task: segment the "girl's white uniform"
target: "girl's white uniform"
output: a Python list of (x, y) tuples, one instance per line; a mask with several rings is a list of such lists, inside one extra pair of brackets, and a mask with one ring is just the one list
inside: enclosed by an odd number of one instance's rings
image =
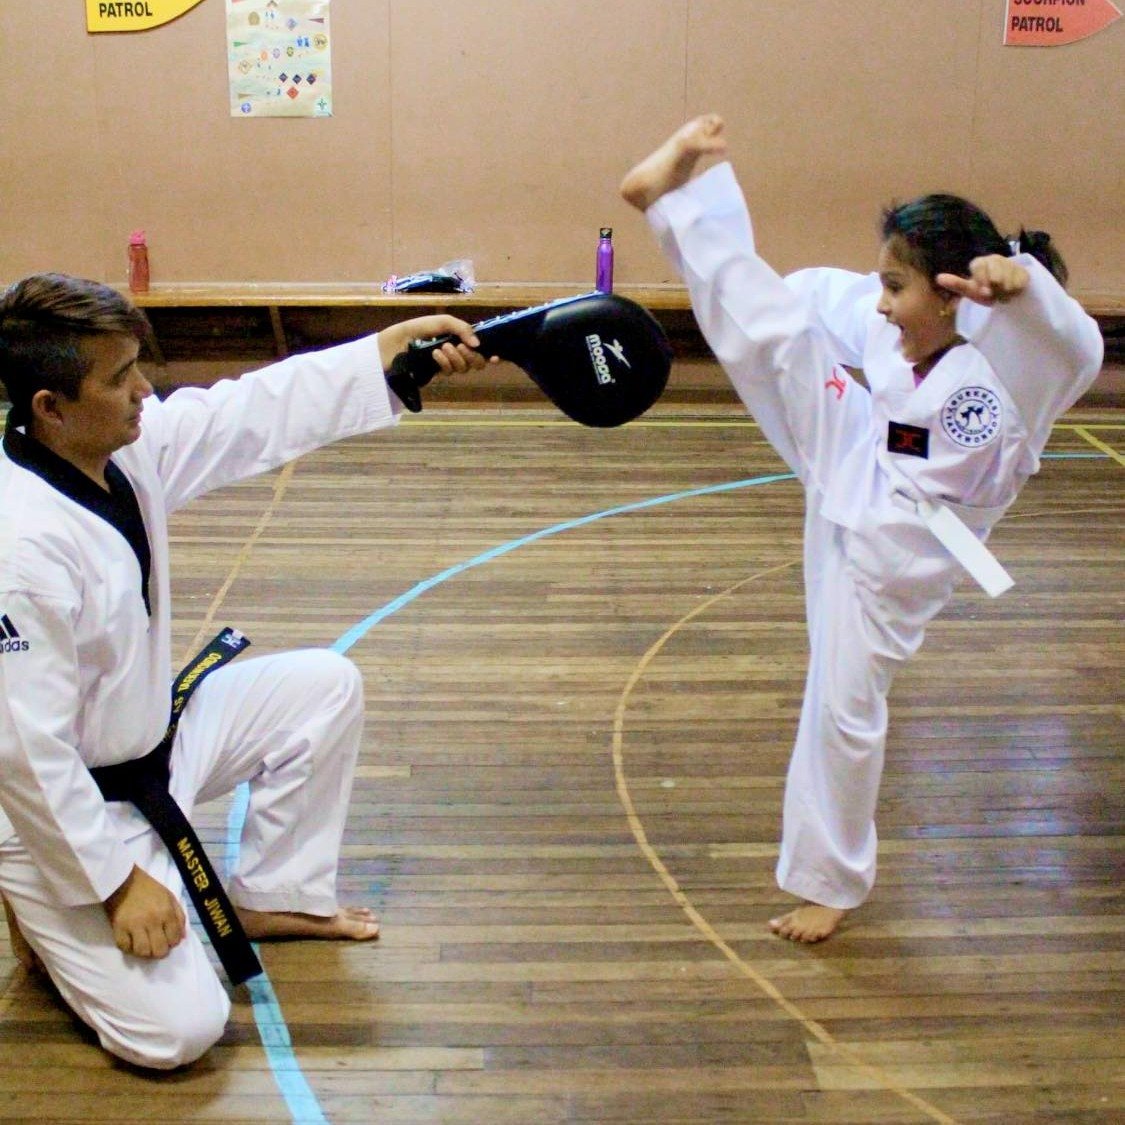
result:
[[(205, 390), (184, 389), (144, 405), (141, 437), (112, 457), (137, 495), (151, 551), (150, 616), (144, 604), (139, 559), (118, 529), (7, 455), (0, 462), (0, 611), (5, 635), (0, 664), (0, 887), (64, 998), (112, 1052), (139, 1065), (168, 1068), (197, 1057), (221, 1034), (230, 1009), (227, 995), (194, 931), (161, 961), (127, 957), (116, 949), (102, 903), (138, 864), (182, 896), (182, 883), (162, 843), (131, 805), (104, 801), (87, 768), (137, 759), (158, 743), (168, 722), (172, 674), (167, 515), (203, 492), (270, 469), (325, 443), (394, 423), (399, 406), (385, 385), (375, 337), (294, 358)], [(214, 672), (195, 692), (180, 723), (173, 748), (171, 792), (185, 812), (249, 780), (250, 795), (237, 870), (228, 886), (232, 901), (247, 908), (329, 915), (336, 911), (336, 869), (363, 715), (361, 681), (352, 663), (324, 649), (239, 660)]]
[[(898, 350), (899, 331), (876, 312), (879, 278), (834, 270), (803, 270), (783, 280), (756, 254), (747, 206), (729, 164), (723, 163), (656, 202), (646, 214), (666, 253), (685, 279), (700, 328), (746, 406), (807, 491), (804, 559), (810, 662), (796, 742), (787, 778), (778, 882), (787, 892), (841, 910), (861, 904), (874, 884), (876, 861), (874, 814), (882, 768), (887, 721), (886, 699), (894, 671), (922, 642), (925, 625), (949, 599), (962, 566), (935, 534), (951, 528), (964, 562), (987, 578), (996, 565), (981, 544), (1037, 466), (1053, 423), (1084, 392), (1099, 372), (1104, 347), (1096, 324), (1035, 259), (1022, 253), (1016, 259), (1032, 276), (1021, 296), (990, 308), (960, 300), (956, 328), (967, 342), (948, 350), (916, 389), (911, 367)], [(851, 378), (841, 365), (862, 369), (871, 393)]]

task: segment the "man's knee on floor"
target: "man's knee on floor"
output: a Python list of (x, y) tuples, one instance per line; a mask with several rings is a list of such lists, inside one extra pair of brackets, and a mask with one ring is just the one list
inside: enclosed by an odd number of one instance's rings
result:
[(223, 1002), (209, 1004), (195, 997), (185, 997), (169, 1011), (136, 1018), (127, 1024), (123, 1019), (120, 1027), (99, 1029), (99, 1038), (103, 1047), (112, 1054), (138, 1067), (156, 1070), (171, 1070), (197, 1061), (217, 1042), (224, 1032), (231, 1008), (224, 995)]
[(302, 679), (316, 697), (328, 702), (342, 699), (346, 705), (363, 709), (363, 682), (358, 667), (348, 658), (328, 649), (316, 649), (303, 652)]

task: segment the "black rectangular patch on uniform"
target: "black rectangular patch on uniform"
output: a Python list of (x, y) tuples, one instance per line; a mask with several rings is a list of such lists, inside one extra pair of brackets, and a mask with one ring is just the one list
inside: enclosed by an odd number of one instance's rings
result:
[(888, 450), (892, 453), (896, 453), (919, 457), (928, 459), (929, 429), (891, 420), (888, 427)]

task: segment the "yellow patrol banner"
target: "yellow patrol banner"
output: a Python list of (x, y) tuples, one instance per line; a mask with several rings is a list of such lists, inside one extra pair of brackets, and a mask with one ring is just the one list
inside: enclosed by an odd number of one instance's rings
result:
[(170, 22), (198, 4), (201, 0), (86, 0), (87, 18), (87, 28), (89, 32), (122, 32), (146, 30)]

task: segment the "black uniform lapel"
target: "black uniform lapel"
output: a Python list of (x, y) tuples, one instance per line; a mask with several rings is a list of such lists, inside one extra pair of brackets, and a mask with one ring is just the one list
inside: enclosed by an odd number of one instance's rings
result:
[(146, 609), (151, 616), (149, 585), (151, 567), (151, 551), (140, 507), (133, 489), (125, 475), (111, 460), (106, 466), (107, 493), (72, 464), (12, 425), (9, 417), (3, 440), (4, 451), (11, 460), (39, 476), (50, 485), (113, 526), (126, 540), (136, 556), (141, 572), (141, 591)]

